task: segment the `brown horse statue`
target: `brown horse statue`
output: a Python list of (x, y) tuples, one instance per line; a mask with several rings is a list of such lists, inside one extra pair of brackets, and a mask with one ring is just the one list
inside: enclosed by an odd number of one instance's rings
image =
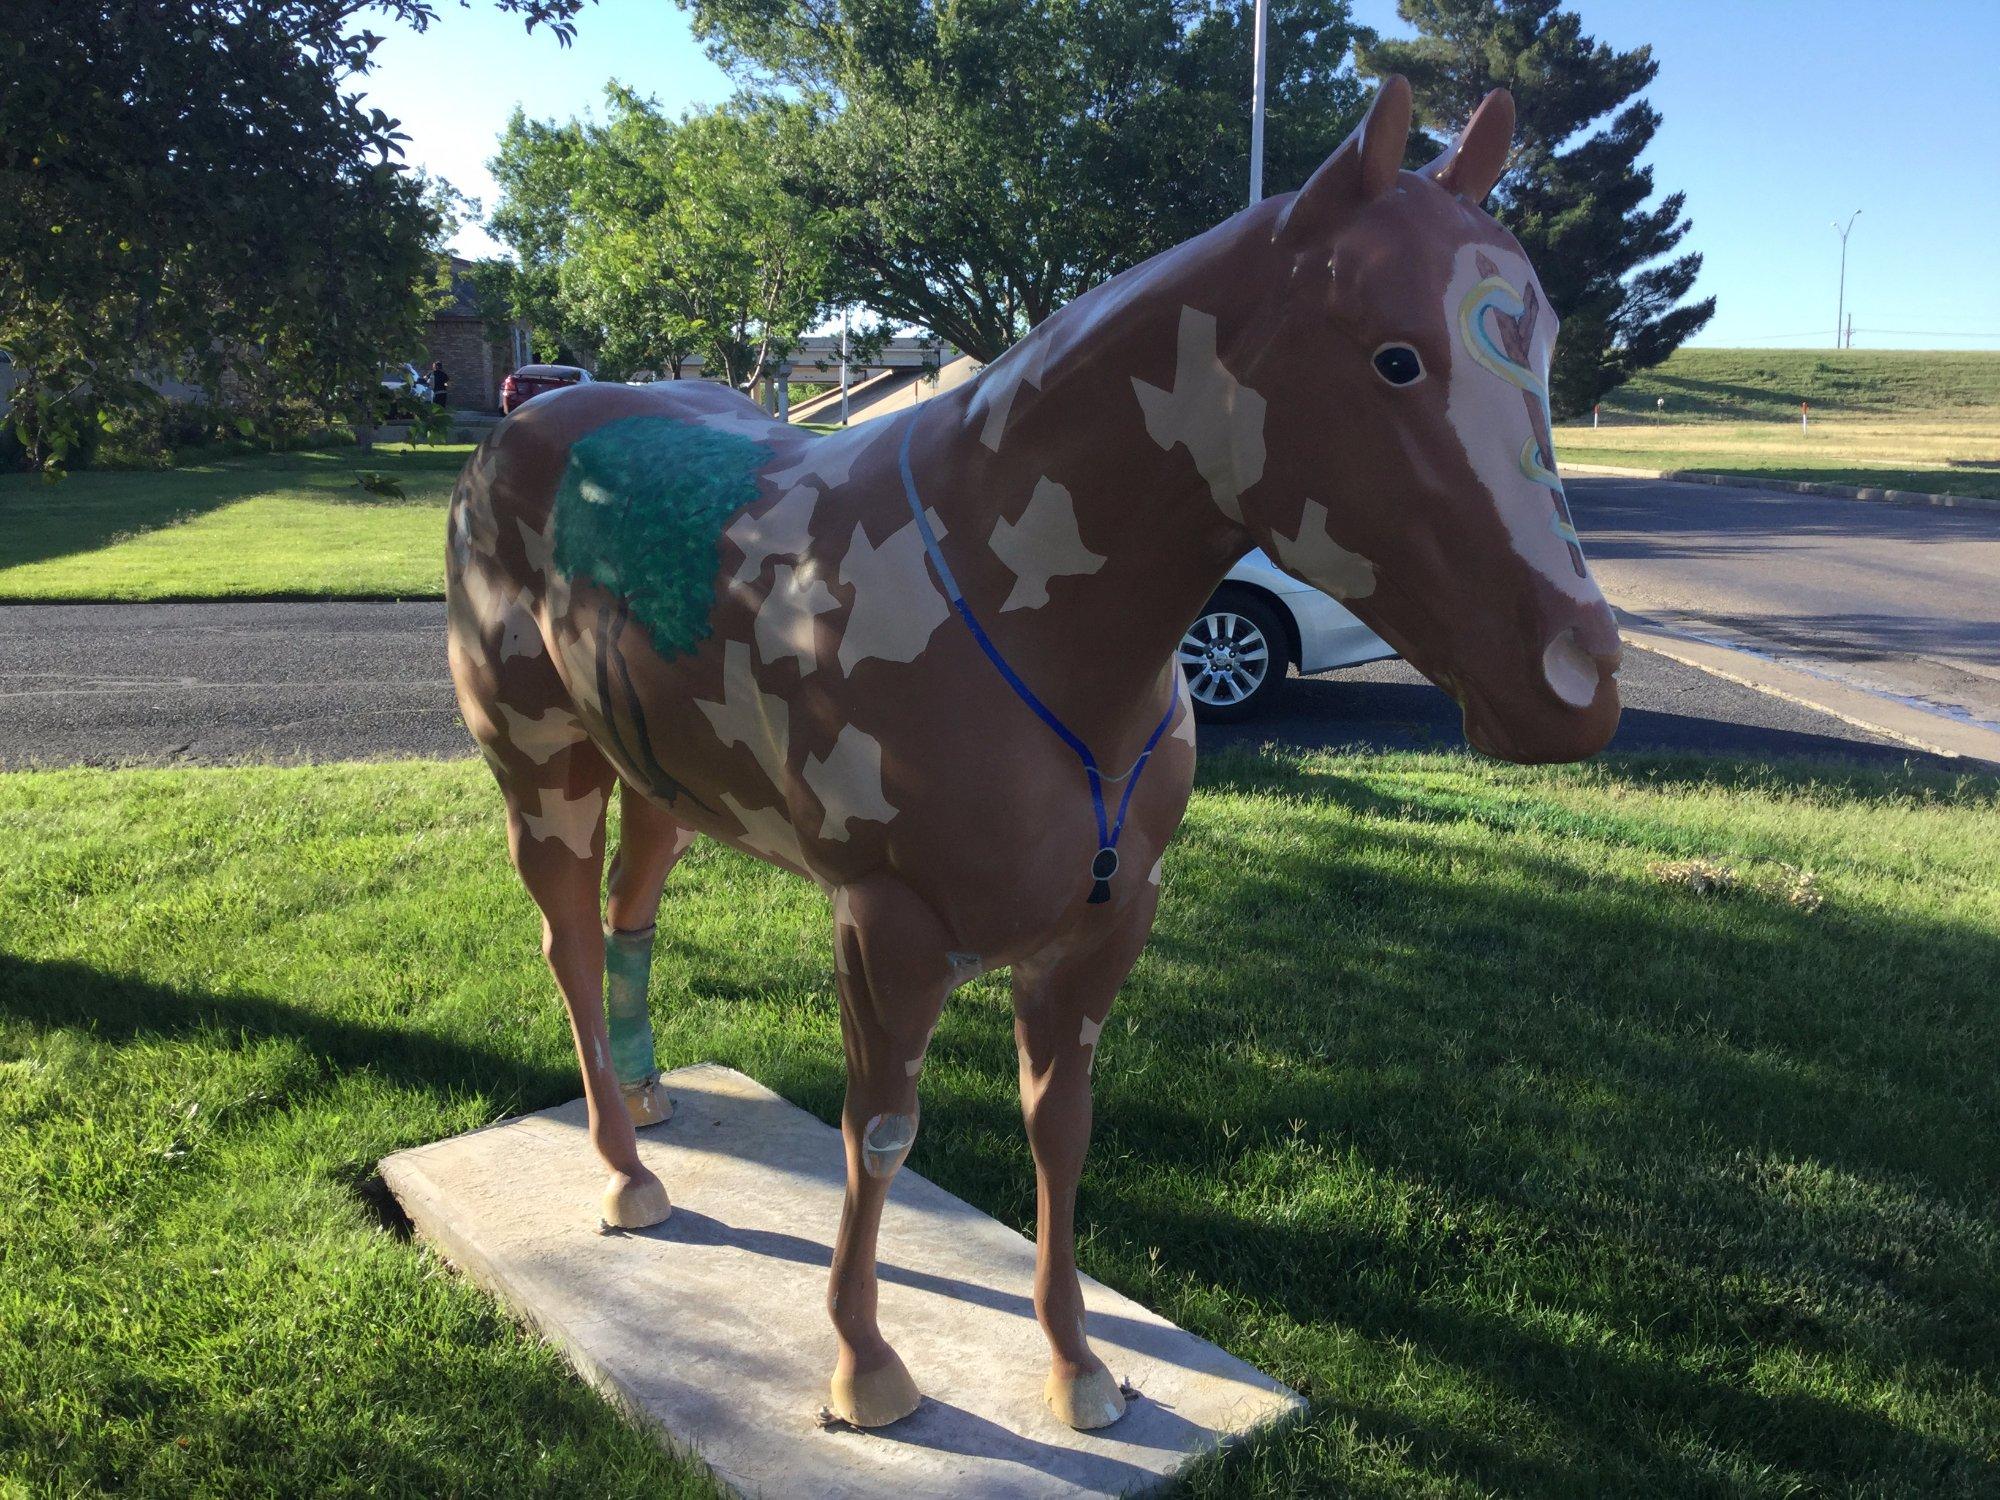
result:
[[(1348, 606), (1461, 705), (1470, 742), (1512, 762), (1572, 761), (1603, 748), (1619, 719), (1615, 625), (1583, 561), (1555, 471), (1545, 382), (1557, 322), (1519, 245), (1480, 208), (1510, 150), (1512, 100), (1490, 94), (1450, 150), (1420, 173), (1400, 170), (1411, 116), (1407, 84), (1388, 78), (1362, 124), (1298, 192), (1269, 200), (1080, 296), (972, 381), (908, 411), (825, 437), (796, 430), (715, 384), (583, 385), (528, 402), (470, 459), (451, 506), (448, 650), (461, 708), (505, 795), (512, 859), (544, 917), (545, 953), (569, 1010), (597, 1149), (612, 1173), (601, 1211), (611, 1226), (646, 1227), (669, 1214), (667, 1191), (637, 1156), (634, 1129), (665, 1119), (644, 995), (655, 920), (668, 870), (699, 833), (810, 878), (829, 895), (846, 1066), (846, 1195), (831, 1270), (835, 1413), (869, 1427), (911, 1412), (919, 1390), (877, 1324), (876, 1240), (885, 1197), (916, 1136), (925, 1050), (948, 993), (986, 970), (1010, 968), (1024, 1113), (1040, 1186), (1034, 1306), (1054, 1353), (1047, 1400), (1075, 1428), (1114, 1422), (1125, 1400), (1087, 1340), (1074, 1255), (1074, 1198), (1091, 1128), (1090, 1064), (1110, 1006), (1154, 923), (1162, 856), (1190, 797), (1196, 750), (1176, 645), (1232, 562), (1254, 547)], [(607, 801), (621, 795), (622, 836), (602, 885)]]

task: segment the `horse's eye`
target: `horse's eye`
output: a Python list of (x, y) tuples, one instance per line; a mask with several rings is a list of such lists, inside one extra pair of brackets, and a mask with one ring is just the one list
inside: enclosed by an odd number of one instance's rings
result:
[(1409, 385), (1422, 377), (1424, 370), (1417, 352), (1409, 346), (1400, 344), (1388, 344), (1379, 349), (1373, 356), (1373, 365), (1379, 375), (1392, 385), (1401, 386)]

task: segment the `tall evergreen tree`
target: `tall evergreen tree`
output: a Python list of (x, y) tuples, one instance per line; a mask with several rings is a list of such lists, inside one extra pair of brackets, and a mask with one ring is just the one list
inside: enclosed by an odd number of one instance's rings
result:
[(1578, 16), (1553, 0), (1399, 0), (1399, 14), (1420, 33), (1414, 40), (1379, 41), (1359, 52), (1364, 72), (1403, 74), (1412, 85), (1419, 124), (1434, 134), (1433, 153), (1464, 123), (1487, 90), (1504, 86), (1514, 94), (1518, 115), (1516, 153), (1493, 199), (1495, 215), (1516, 235), (1534, 264), (1563, 325), (1550, 386), (1557, 415), (1576, 415), (1638, 371), (1657, 365), (1711, 319), (1714, 298), (1684, 304), (1702, 263), (1696, 252), (1667, 258), (1691, 227), (1678, 191), (1649, 206), (1654, 187), (1651, 169), (1639, 163), (1662, 118), (1639, 94), (1658, 73), (1649, 47), (1620, 53), (1584, 34)]

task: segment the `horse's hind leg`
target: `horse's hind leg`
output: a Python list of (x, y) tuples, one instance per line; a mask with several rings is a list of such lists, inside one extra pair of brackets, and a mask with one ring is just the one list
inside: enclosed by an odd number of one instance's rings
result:
[(917, 1090), (925, 1049), (952, 981), (948, 935), (926, 904), (893, 879), (875, 879), (844, 887), (834, 898), (836, 967), (848, 1081), (842, 1116), (848, 1183), (833, 1258), (828, 1304), (840, 1347), (831, 1387), (834, 1414), (862, 1428), (885, 1425), (913, 1411), (921, 1399), (915, 1383), (880, 1331), (877, 1316), (876, 1240), (889, 1187), (914, 1143), (919, 1117)]
[(538, 743), (532, 755), (502, 736), (482, 739), (507, 802), (510, 851), (517, 871), (543, 916), (545, 957), (566, 1005), (583, 1080), (592, 1144), (611, 1172), (600, 1210), (605, 1223), (622, 1228), (642, 1228), (665, 1220), (670, 1209), (665, 1188), (639, 1160), (632, 1117), (622, 1096), (611, 1052), (604, 1001), (606, 944), (599, 903), (607, 797), (616, 777), (600, 750), (583, 738), (551, 752)]
[(660, 1086), (647, 998), (657, 917), (666, 877), (696, 835), (667, 812), (628, 785), (621, 782), (621, 834), (610, 870), (605, 906), (605, 996), (611, 1058), (625, 1106), (634, 1126), (642, 1128), (670, 1119), (673, 1106)]

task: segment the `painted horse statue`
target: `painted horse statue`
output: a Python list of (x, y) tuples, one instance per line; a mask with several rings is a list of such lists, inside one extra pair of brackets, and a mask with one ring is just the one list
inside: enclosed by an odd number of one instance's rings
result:
[[(1232, 562), (1254, 547), (1349, 607), (1460, 705), (1471, 744), (1512, 762), (1571, 761), (1603, 748), (1617, 724), (1619, 637), (1580, 550), (1554, 467), (1546, 380), (1557, 322), (1519, 245), (1480, 208), (1510, 150), (1512, 99), (1490, 94), (1446, 154), (1419, 173), (1401, 170), (1411, 114), (1407, 84), (1388, 78), (1362, 124), (1297, 193), (1273, 198), (1080, 296), (965, 386), (847, 431), (817, 437), (769, 417), (744, 395), (710, 384), (588, 385), (537, 398), (504, 422), (468, 463), (450, 511), (449, 654), (461, 710), (505, 794), (512, 859), (545, 919), (545, 952), (573, 1024), (595, 1148), (611, 1170), (601, 1212), (612, 1226), (646, 1227), (670, 1213), (666, 1189), (638, 1158), (634, 1130), (665, 1118), (645, 1000), (654, 924), (668, 871), (699, 833), (813, 879), (829, 896), (848, 1085), (842, 1115), (847, 1181), (828, 1298), (838, 1341), (832, 1410), (861, 1427), (890, 1423), (916, 1407), (919, 1389), (877, 1324), (876, 1243), (885, 1194), (917, 1135), (925, 1050), (948, 994), (985, 970), (1010, 968), (1024, 1112), (1040, 1185), (1034, 1306), (1053, 1351), (1048, 1403), (1078, 1429), (1116, 1421), (1125, 1398), (1087, 1340), (1074, 1255), (1074, 1198), (1091, 1128), (1090, 1065), (1108, 1010), (1154, 923), (1162, 856), (1189, 799), (1196, 746), (1176, 645)], [(621, 837), (602, 886), (607, 802), (621, 797)]]

